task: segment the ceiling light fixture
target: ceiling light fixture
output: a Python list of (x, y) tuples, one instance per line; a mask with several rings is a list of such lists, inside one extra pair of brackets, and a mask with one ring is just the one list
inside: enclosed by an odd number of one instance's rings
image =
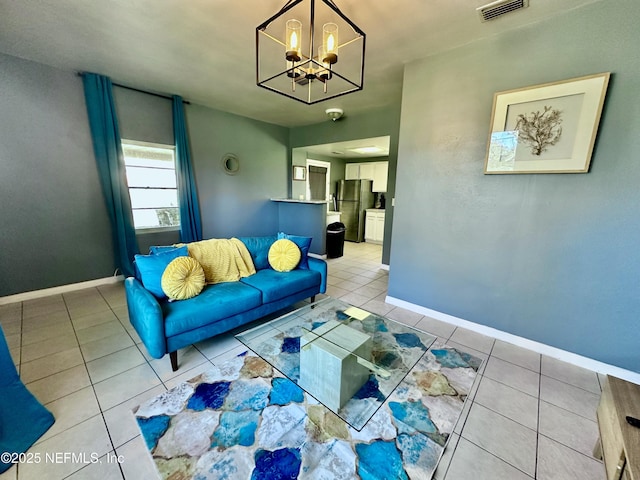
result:
[(256, 28), (256, 80), (258, 86), (310, 105), (363, 89), (364, 76), (365, 33), (338, 9), (333, 0), (289, 0), (280, 11)]
[(329, 108), (325, 110), (326, 115), (334, 122), (338, 120), (343, 117), (344, 113), (344, 111), (340, 108)]
[(352, 148), (348, 149), (348, 151), (360, 154), (370, 154), (379, 153), (383, 151), (384, 150), (376, 146), (364, 146), (362, 147)]

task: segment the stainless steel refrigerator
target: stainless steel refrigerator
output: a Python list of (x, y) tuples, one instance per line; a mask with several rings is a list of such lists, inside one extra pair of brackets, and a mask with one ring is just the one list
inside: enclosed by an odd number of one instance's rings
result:
[(356, 242), (362, 242), (364, 239), (365, 221), (365, 209), (374, 207), (374, 196), (372, 192), (372, 180), (339, 180), (337, 186), (337, 202), (338, 209), (341, 213), (341, 222), (346, 226), (345, 240)]

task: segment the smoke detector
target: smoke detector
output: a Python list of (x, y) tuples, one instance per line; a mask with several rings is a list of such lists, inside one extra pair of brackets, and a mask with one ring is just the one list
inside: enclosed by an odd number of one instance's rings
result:
[(529, 0), (498, 0), (480, 7), (476, 9), (480, 16), (482, 22), (486, 22), (492, 20), (505, 14), (517, 10), (528, 7), (529, 5)]
[(340, 108), (329, 108), (325, 110), (326, 115), (333, 121), (336, 121), (340, 119), (344, 114), (343, 110)]

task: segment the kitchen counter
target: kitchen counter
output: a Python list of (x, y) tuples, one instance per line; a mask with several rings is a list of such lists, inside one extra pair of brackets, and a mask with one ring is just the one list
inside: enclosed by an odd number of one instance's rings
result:
[(276, 202), (294, 203), (311, 204), (326, 204), (329, 202), (325, 200), (312, 200), (285, 198), (272, 198), (269, 200)]
[(321, 256), (326, 254), (326, 227), (327, 201), (317, 200), (302, 200), (286, 198), (270, 198), (271, 201), (277, 204), (278, 214), (278, 227), (279, 231), (294, 235), (310, 237), (313, 239), (310, 248), (310, 252)]

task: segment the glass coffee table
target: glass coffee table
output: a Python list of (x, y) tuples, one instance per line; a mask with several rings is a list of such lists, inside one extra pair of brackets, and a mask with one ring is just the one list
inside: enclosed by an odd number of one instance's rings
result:
[(235, 336), (245, 345), (355, 429), (361, 430), (435, 341), (436, 337), (378, 315), (329, 297)]

